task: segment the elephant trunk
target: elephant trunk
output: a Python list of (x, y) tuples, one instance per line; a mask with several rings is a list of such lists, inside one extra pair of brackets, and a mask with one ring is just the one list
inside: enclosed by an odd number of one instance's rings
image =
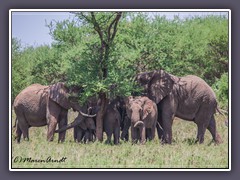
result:
[(85, 118), (83, 118), (83, 119), (79, 121), (75, 120), (71, 123), (65, 126), (60, 129), (56, 130), (55, 133), (60, 133), (67, 130), (72, 128), (80, 124)]
[(139, 121), (134, 124), (134, 128), (139, 127), (144, 125), (145, 124), (141, 121)]

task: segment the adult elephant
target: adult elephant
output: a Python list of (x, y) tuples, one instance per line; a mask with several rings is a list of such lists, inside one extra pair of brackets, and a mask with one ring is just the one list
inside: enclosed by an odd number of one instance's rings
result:
[(203, 143), (206, 129), (210, 131), (214, 141), (218, 144), (222, 141), (220, 136), (217, 132), (216, 128), (216, 124), (214, 114), (217, 108), (217, 103), (215, 94), (209, 85), (205, 81), (198, 77), (193, 75), (190, 75), (182, 77), (178, 77), (170, 74), (162, 70), (156, 70), (154, 71), (141, 73), (137, 75), (136, 79), (139, 84), (144, 87), (144, 93), (152, 100), (158, 105), (158, 121), (164, 130), (158, 128), (159, 137), (161, 138), (163, 142), (171, 144), (172, 140), (172, 126), (173, 120), (175, 116), (188, 121), (194, 121), (197, 125), (198, 130), (197, 135), (197, 140), (199, 143)]
[[(13, 105), (16, 115), (17, 119), (16, 132), (16, 136), (17, 142), (20, 142), (21, 136), (23, 134), (24, 139), (29, 139), (29, 127), (38, 127), (48, 125), (47, 138), (48, 141), (53, 141), (54, 134), (57, 124), (61, 127), (65, 126), (67, 123), (67, 117), (68, 109), (72, 108), (78, 111), (83, 115), (87, 117), (91, 117), (83, 112), (81, 112), (81, 108), (76, 100), (77, 99), (70, 96), (71, 93), (75, 93), (76, 89), (66, 87), (64, 83), (60, 82), (49, 86), (44, 86), (40, 84), (33, 84), (29, 86), (20, 92), (15, 99)], [(61, 132), (58, 141), (62, 143), (65, 139), (65, 135), (66, 131)]]

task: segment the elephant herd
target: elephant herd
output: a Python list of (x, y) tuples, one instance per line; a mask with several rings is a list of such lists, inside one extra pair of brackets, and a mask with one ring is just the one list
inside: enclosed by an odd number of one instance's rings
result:
[[(103, 129), (107, 136), (106, 142), (110, 144), (112, 135), (114, 144), (118, 144), (120, 139), (128, 141), (130, 133), (132, 142), (137, 144), (138, 140), (142, 145), (148, 140), (154, 139), (156, 129), (158, 137), (162, 143), (172, 144), (172, 125), (175, 116), (185, 120), (194, 122), (197, 126), (197, 137), (196, 142), (203, 143), (206, 129), (210, 132), (215, 143), (218, 144), (222, 142), (221, 138), (216, 129), (216, 123), (214, 115), (218, 108), (215, 94), (209, 85), (203, 80), (196, 76), (190, 75), (183, 77), (178, 77), (161, 70), (154, 71), (137, 74), (135, 80), (143, 89), (141, 96), (118, 97), (110, 101), (103, 117)], [(55, 133), (59, 133), (58, 141), (62, 143), (65, 139), (66, 130), (70, 128), (74, 128), (74, 140), (78, 142), (85, 142), (94, 141), (96, 137), (96, 115), (100, 106), (97, 104), (89, 106), (88, 104), (81, 106), (78, 102), (76, 96), (78, 95), (79, 89), (75, 87), (67, 87), (64, 83), (60, 82), (49, 86), (45, 86), (38, 84), (31, 85), (18, 94), (13, 105), (16, 116), (16, 139), (19, 144), (22, 134), (24, 139), (29, 140), (29, 127), (38, 127), (47, 125), (47, 140), (52, 141)], [(67, 115), (70, 108), (79, 113), (73, 122), (68, 124)], [(58, 123), (59, 130), (55, 130)]]

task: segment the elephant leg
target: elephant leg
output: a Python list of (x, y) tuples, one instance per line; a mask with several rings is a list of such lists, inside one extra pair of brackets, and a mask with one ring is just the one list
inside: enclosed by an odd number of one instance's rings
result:
[(217, 132), (216, 127), (216, 120), (215, 122), (214, 114), (211, 119), (207, 128), (210, 132), (212, 136), (214, 141), (215, 141), (216, 144), (219, 144), (223, 142), (220, 136)]
[(141, 144), (145, 144), (146, 140), (146, 130), (145, 126), (144, 126), (140, 128), (140, 142)]
[(77, 142), (79, 143), (83, 140), (84, 134), (84, 130), (78, 127), (77, 134)]
[(160, 102), (157, 106), (158, 108), (158, 117), (156, 125), (158, 136), (159, 140), (163, 142), (164, 138), (163, 139), (164, 134), (163, 127), (162, 112), (162, 108)]
[(161, 108), (160, 114), (157, 114), (160, 116), (159, 121), (160, 126), (162, 126), (163, 130), (163, 139), (162, 143), (166, 143), (171, 144), (172, 142), (172, 126), (173, 120), (175, 116), (175, 113), (177, 109), (177, 105), (176, 101), (173, 96), (169, 95), (167, 97), (163, 99), (160, 106)]
[(198, 143), (201, 144), (204, 142), (204, 137), (206, 130), (207, 126), (204, 124), (201, 123), (197, 124), (198, 131), (197, 132), (197, 137), (196, 142), (200, 142)]
[(55, 130), (57, 125), (57, 119), (53, 117), (52, 117), (48, 125), (47, 138), (48, 141), (53, 141), (54, 135)]
[(47, 120), (48, 124), (47, 139), (49, 141), (53, 141), (54, 135), (58, 121), (59, 116), (61, 112), (61, 108), (58, 104), (53, 101), (49, 99), (48, 105), (47, 108)]
[(156, 124), (155, 122), (151, 129), (152, 139), (156, 138), (155, 137), (156, 125)]
[(127, 141), (129, 140), (129, 132), (128, 132), (131, 125), (131, 121), (129, 120), (127, 116), (124, 115), (123, 120), (121, 127), (121, 131), (122, 131), (121, 135), (121, 139)]
[(152, 140), (152, 136), (150, 128), (146, 128), (146, 140), (150, 140), (148, 141)]
[(116, 127), (118, 128), (115, 128), (114, 133), (114, 143), (115, 145), (119, 144), (120, 131), (120, 127)]
[(27, 141), (29, 140), (29, 126), (27, 122), (24, 114), (23, 111), (18, 110), (17, 112), (16, 110), (16, 114), (18, 119), (17, 123), (17, 127), (16, 134), (17, 142), (20, 142), (21, 136), (22, 135), (23, 135), (23, 139)]
[(160, 123), (157, 123), (156, 126), (159, 140), (162, 141), (164, 140), (163, 135), (164, 137), (164, 132), (162, 126), (161, 128)]
[(128, 130), (125, 136), (125, 140), (128, 141), (129, 141), (129, 133)]
[[(62, 110), (59, 117), (60, 121), (59, 122), (59, 129), (63, 128), (63, 127), (67, 126), (68, 119), (67, 118), (68, 111), (64, 109), (62, 109)], [(59, 133), (59, 137), (58, 142), (63, 142), (65, 141), (66, 131), (66, 130), (64, 131)]]
[(96, 131), (94, 130), (92, 130), (92, 141), (94, 142), (96, 139)]
[(17, 143), (20, 143), (21, 135), (22, 137), (22, 132), (19, 126), (19, 124), (17, 124), (16, 133), (16, 137), (15, 137), (17, 141)]
[[(213, 115), (213, 110), (210, 109), (213, 108), (209, 105), (203, 104), (199, 109), (199, 110), (194, 120), (194, 121), (197, 125), (198, 130), (197, 133), (197, 137), (196, 142), (200, 142), (198, 143), (201, 144), (204, 142), (204, 137), (206, 130), (211, 122), (211, 127), (214, 127), (215, 125), (215, 121), (211, 121)], [(215, 128), (214, 128), (215, 130), (217, 129)]]
[(137, 143), (137, 129), (133, 127), (133, 124), (131, 127), (131, 136), (133, 145), (135, 143)]
[(90, 139), (90, 131), (88, 130), (86, 130), (84, 136), (84, 143), (89, 143)]
[(111, 135), (107, 135), (107, 137), (106, 144), (110, 144), (111, 142)]
[(89, 137), (88, 138), (90, 142), (93, 142), (93, 135), (92, 130), (89, 130)]
[(163, 130), (164, 128), (163, 137), (163, 143), (171, 144), (172, 142), (172, 128), (173, 118), (173, 114), (172, 117), (170, 117), (166, 118), (163, 122), (163, 128), (164, 126)]
[(73, 134), (74, 138), (75, 143), (77, 140), (77, 131), (78, 129), (76, 125), (74, 128)]
[(29, 125), (24, 123), (20, 123), (18, 124), (19, 130), (21, 130), (23, 137), (24, 140), (29, 141)]

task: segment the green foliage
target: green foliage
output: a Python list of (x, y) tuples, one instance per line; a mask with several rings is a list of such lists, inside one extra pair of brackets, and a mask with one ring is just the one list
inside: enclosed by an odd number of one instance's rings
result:
[(29, 85), (33, 83), (32, 82), (33, 77), (31, 73), (32, 71), (32, 66), (34, 62), (32, 60), (32, 54), (33, 48), (30, 47), (28, 48), (23, 49), (23, 48), (20, 43), (17, 39), (12, 39), (12, 84), (12, 88), (11, 95), (12, 103), (19, 92)]
[[(123, 13), (121, 18), (117, 27), (117, 32), (114, 41), (109, 41), (109, 36), (108, 32), (113, 32), (113, 29), (107, 29), (114, 18), (114, 12), (95, 12), (95, 18), (102, 30), (102, 40), (109, 44), (109, 52), (106, 52), (106, 57), (102, 58), (101, 50), (102, 46), (99, 34), (91, 18), (91, 13), (85, 12), (83, 13), (75, 13), (76, 17), (72, 20), (67, 20), (60, 22), (51, 22), (48, 26), (54, 42), (51, 47), (45, 46), (34, 48), (21, 48), (18, 41), (12, 43), (13, 47), (13, 57), (12, 61), (13, 77), (13, 90), (12, 97), (15, 97), (20, 90), (29, 84), (34, 83), (50, 84), (59, 81), (65, 81), (70, 85), (77, 85), (84, 88), (83, 94), (80, 97), (83, 102), (91, 96), (100, 92), (105, 92), (110, 98), (116, 95), (130, 95), (133, 91), (139, 90), (135, 85), (133, 80), (135, 75), (140, 72), (148, 71), (158, 69), (163, 69), (175, 75), (182, 76), (193, 74), (199, 76), (205, 80), (210, 86), (214, 85), (216, 92), (220, 86), (217, 82), (221, 81), (221, 77), (228, 72), (228, 57), (229, 53), (228, 44), (228, 19), (223, 16), (217, 16), (195, 17), (183, 20), (177, 16), (172, 20), (165, 19), (167, 17), (156, 15), (150, 17), (148, 13), (136, 12)], [(225, 98), (218, 98), (222, 107), (227, 107), (227, 102), (228, 92), (221, 90), (221, 96)], [(107, 77), (103, 79), (103, 67), (107, 68)]]
[(228, 73), (224, 73), (219, 80), (218, 79), (214, 85), (213, 84), (213, 89), (215, 90), (217, 98), (220, 103), (219, 102), (220, 107), (224, 109), (228, 109), (228, 95), (229, 91), (228, 80)]
[(51, 47), (45, 46), (40, 46), (35, 49), (32, 57), (34, 61), (32, 73), (34, 75), (33, 82), (38, 82), (38, 83), (46, 85), (55, 83), (60, 81), (64, 81), (66, 79), (65, 74), (65, 67), (66, 69), (65, 61), (62, 61), (61, 58), (58, 53), (58, 50), (50, 48)]

